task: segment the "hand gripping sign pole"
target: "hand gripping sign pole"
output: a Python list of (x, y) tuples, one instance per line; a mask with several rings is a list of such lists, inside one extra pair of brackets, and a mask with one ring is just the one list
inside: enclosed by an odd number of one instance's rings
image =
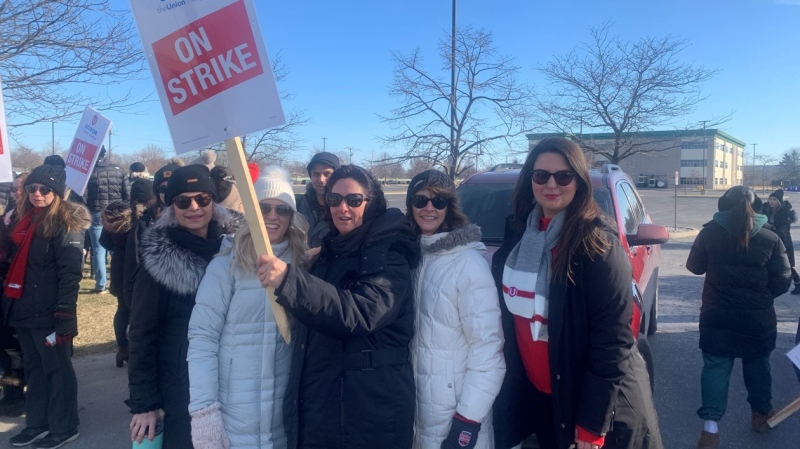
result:
[[(226, 140), (225, 144), (230, 164), (230, 168), (236, 180), (243, 180), (236, 183), (244, 208), (247, 225), (251, 233), (257, 255), (273, 255), (272, 248), (265, 232), (265, 227), (253, 185), (247, 165), (246, 157), (239, 137), (234, 138)], [(278, 329), (286, 342), (290, 343), (290, 331), (287, 317), (284, 309), (276, 301), (273, 287), (269, 287), (267, 291), (268, 297)]]
[[(254, 9), (252, 0), (231, 0), (164, 2), (160, 0), (131, 0), (130, 4), (177, 154), (208, 147), (224, 141), (244, 207), (246, 220), (258, 255), (272, 254), (239, 136), (282, 125), (285, 120), (275, 82)], [(290, 332), (285, 311), (275, 300), (274, 289), (270, 288), (267, 293), (278, 329), (286, 342), (290, 341)]]

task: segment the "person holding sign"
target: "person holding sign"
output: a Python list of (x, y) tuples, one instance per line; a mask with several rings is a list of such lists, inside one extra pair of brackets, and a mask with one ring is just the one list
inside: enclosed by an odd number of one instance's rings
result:
[(189, 411), (189, 380), (187, 360), (188, 341), (187, 336), (189, 321), (199, 285), (208, 264), (219, 251), (223, 234), (235, 232), (237, 223), (231, 212), (216, 203), (216, 191), (207, 166), (191, 165), (175, 169), (167, 182), (164, 201), (167, 205), (156, 223), (146, 229), (139, 242), (140, 264), (135, 273), (129, 332), (129, 369), (130, 408), (133, 415), (130, 426), (132, 440), (140, 442), (145, 438), (153, 440), (159, 415), (163, 412), (163, 447), (171, 449), (192, 448)]
[(12, 446), (24, 446), (34, 443), (36, 448), (57, 448), (78, 438), (77, 379), (71, 362), (72, 338), (78, 335), (76, 308), (79, 286), (82, 276), (82, 265), (84, 234), (91, 224), (91, 216), (86, 208), (64, 200), (66, 174), (63, 168), (52, 165), (43, 165), (34, 169), (24, 182), (24, 193), (18, 208), (19, 220), (10, 233), (12, 262), (6, 278), (3, 302), (4, 313), (8, 323), (15, 327), (22, 350), (26, 385), (26, 427), (9, 441)]
[[(243, 225), (233, 237), (225, 237), (220, 253), (209, 265), (199, 289), (189, 326), (189, 346), (188, 355), (190, 386), (189, 410), (192, 417), (192, 438), (195, 449), (248, 448), (286, 448), (286, 437), (283, 427), (283, 399), (289, 379), (291, 348), (281, 337), (265, 290), (260, 283), (255, 269), (257, 257), (250, 229)], [(267, 167), (255, 184), (255, 190), (273, 253), (284, 263), (306, 269), (308, 264), (306, 257), (306, 220), (298, 213), (294, 195), (287, 172), (277, 167)]]
[(414, 420), (415, 390), (409, 347), (414, 331), (414, 302), (411, 271), (419, 263), (420, 251), (417, 240), (402, 212), (395, 208), (389, 209), (379, 182), (366, 169), (353, 165), (344, 165), (333, 172), (326, 188), (326, 201), (334, 229), (324, 238), (322, 249), (309, 274), (294, 264), (287, 264), (276, 256), (260, 256), (258, 272), (263, 287), (275, 287), (276, 300), (296, 321), (292, 331), (293, 356), (291, 376), (284, 401), (284, 423), (289, 448), (338, 447), (352, 449), (396, 448), (407, 449), (412, 445)]

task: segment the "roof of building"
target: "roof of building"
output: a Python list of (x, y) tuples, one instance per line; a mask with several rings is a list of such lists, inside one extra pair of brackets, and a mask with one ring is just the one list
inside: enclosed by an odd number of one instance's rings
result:
[[(741, 141), (718, 129), (695, 129), (693, 130), (675, 130), (653, 131), (646, 131), (634, 133), (623, 133), (624, 137), (661, 139), (666, 138), (695, 138), (702, 137), (704, 130), (706, 137), (717, 137), (730, 143), (735, 144), (743, 148), (746, 146), (746, 142)], [(568, 133), (537, 133), (535, 134), (526, 134), (527, 140), (540, 140), (550, 137), (561, 137), (568, 138), (576, 134)], [(614, 138), (614, 133), (584, 133), (582, 138), (594, 140), (610, 140)]]

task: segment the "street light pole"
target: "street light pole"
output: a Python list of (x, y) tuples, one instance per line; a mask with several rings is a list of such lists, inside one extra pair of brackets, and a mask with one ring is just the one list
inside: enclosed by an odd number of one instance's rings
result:
[(456, 22), (457, 0), (453, 0), (452, 5), (452, 20), (451, 43), (451, 80), (450, 107), (451, 111), (450, 124), (450, 146), (452, 161), (451, 173), (455, 173), (457, 160), (456, 155), (456, 138), (455, 134), (456, 112)]
[(321, 138), (323, 139), (323, 151), (327, 150), (326, 149), (326, 139), (325, 137)]
[[(706, 151), (706, 124), (709, 120), (702, 120), (703, 128), (703, 189), (701, 192), (702, 195), (705, 195), (707, 182), (706, 175), (707, 162)], [(713, 183), (712, 186), (713, 188)]]
[[(753, 143), (753, 184), (754, 190), (755, 192), (755, 188), (756, 174), (755, 172), (756, 168), (756, 147), (757, 143)], [(763, 185), (762, 187), (762, 193), (763, 191)]]

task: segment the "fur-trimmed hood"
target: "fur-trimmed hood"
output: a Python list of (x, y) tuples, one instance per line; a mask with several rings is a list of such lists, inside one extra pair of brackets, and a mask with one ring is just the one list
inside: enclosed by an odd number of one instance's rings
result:
[(87, 230), (91, 227), (92, 221), (91, 214), (85, 205), (73, 203), (65, 200), (61, 202), (66, 207), (67, 213), (64, 218), (66, 230), (80, 230), (85, 232)]
[(456, 229), (439, 238), (432, 243), (426, 245), (425, 238), (421, 238), (421, 249), (423, 255), (433, 254), (445, 252), (463, 246), (473, 243), (480, 242), (481, 234), (480, 227), (474, 224), (470, 224), (464, 227)]
[(131, 229), (133, 220), (132, 210), (129, 204), (126, 202), (120, 200), (110, 203), (104, 210), (101, 216), (102, 225), (106, 231), (115, 234), (123, 234), (127, 232)]
[[(139, 248), (142, 266), (155, 281), (171, 292), (183, 295), (191, 295), (195, 294), (209, 262), (197, 254), (178, 245), (168, 236), (167, 227), (156, 225), (148, 227), (143, 234), (139, 244)], [(216, 222), (223, 228), (223, 235), (234, 233), (244, 222), (244, 216), (240, 213), (229, 210), (232, 218), (224, 223)]]

